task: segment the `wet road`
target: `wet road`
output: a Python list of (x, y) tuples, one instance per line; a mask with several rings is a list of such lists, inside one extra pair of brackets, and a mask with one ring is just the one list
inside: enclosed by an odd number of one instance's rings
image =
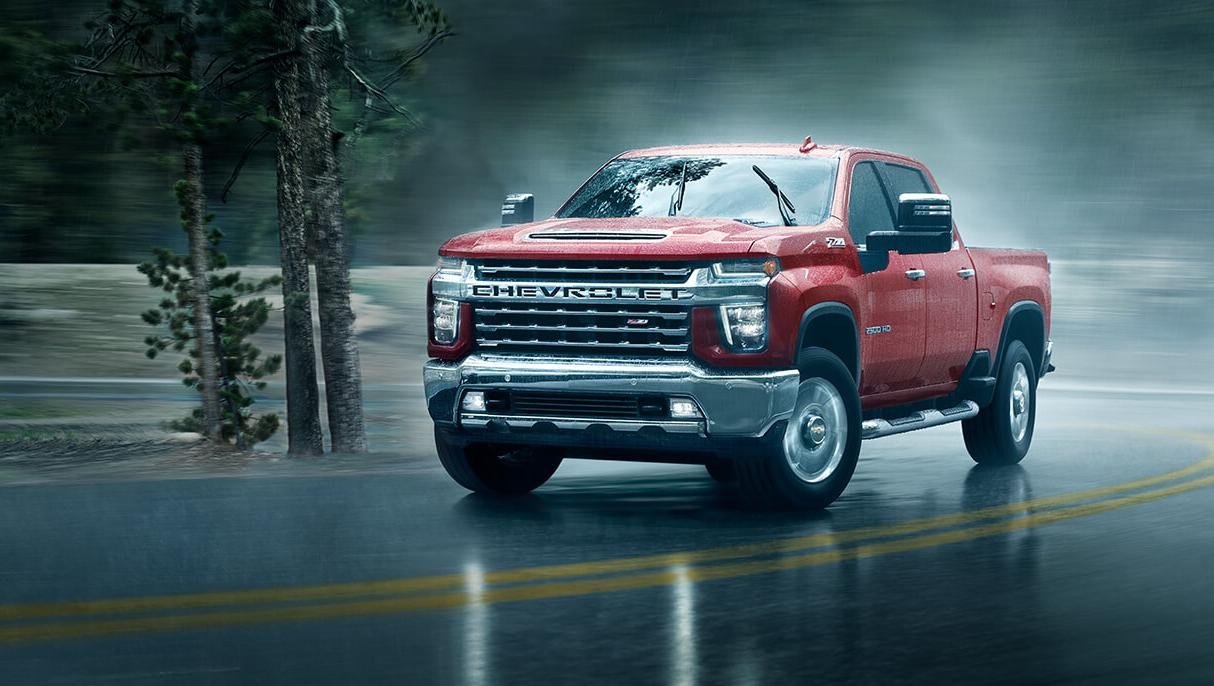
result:
[(91, 472), (0, 480), (0, 683), (456, 683), (772, 683), (776, 682), (1207, 683), (1214, 679), (1214, 431), (1212, 394), (1122, 393), (1047, 384), (1042, 388), (1036, 442), (1022, 467), (979, 470), (965, 455), (957, 425), (866, 443), (856, 479), (827, 513), (799, 515), (748, 512), (696, 467), (567, 461), (551, 482), (530, 497), (504, 501), (467, 495), (440, 472), (424, 432), (398, 436), (402, 449), (332, 466), (269, 459), (213, 471), (165, 466), (133, 478), (98, 478)]

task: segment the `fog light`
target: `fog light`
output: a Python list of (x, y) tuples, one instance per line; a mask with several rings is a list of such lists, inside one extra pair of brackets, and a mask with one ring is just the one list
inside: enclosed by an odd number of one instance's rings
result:
[(486, 409), (486, 404), (485, 393), (481, 391), (468, 391), (464, 396), (462, 402), (462, 409), (471, 412), (484, 412)]
[(701, 418), (702, 415), (699, 409), (693, 401), (686, 399), (672, 399), (670, 402), (670, 416), (673, 418)]

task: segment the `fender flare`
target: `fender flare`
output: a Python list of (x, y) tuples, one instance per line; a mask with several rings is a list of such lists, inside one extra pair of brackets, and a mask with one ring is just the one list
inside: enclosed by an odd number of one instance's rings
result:
[(855, 381), (859, 382), (861, 370), (860, 339), (855, 314), (849, 306), (841, 302), (833, 301), (829, 301), (816, 304), (808, 308), (802, 315), (798, 333), (796, 355), (798, 366), (808, 333), (814, 321), (825, 316), (844, 316), (850, 323), (850, 341), (845, 341), (843, 345), (849, 345), (851, 353), (851, 364), (844, 360)]
[[(1048, 337), (1045, 327), (1045, 319), (1043, 306), (1035, 301), (1029, 300), (1020, 300), (1011, 305), (1004, 317), (1001, 328), (997, 351), (991, 365), (991, 374), (997, 373), (1007, 346), (1010, 342), (1008, 339), (1010, 327), (1016, 316), (1023, 312), (1033, 312), (1039, 320), (1043, 336), (1043, 347)], [(1044, 358), (1044, 349), (1037, 351), (1029, 351), (1036, 356), (1036, 361)]]

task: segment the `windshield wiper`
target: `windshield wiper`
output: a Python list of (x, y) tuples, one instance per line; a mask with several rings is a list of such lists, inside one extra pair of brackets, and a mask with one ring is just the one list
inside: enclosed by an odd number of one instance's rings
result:
[(767, 185), (772, 192), (776, 197), (781, 218), (785, 226), (793, 226), (796, 224), (792, 215), (796, 213), (795, 207), (791, 201), (779, 188), (775, 181), (756, 165), (752, 165), (752, 169)]
[(683, 201), (686, 183), (687, 166), (687, 162), (685, 159), (682, 166), (680, 178), (675, 190), (672, 194), (668, 211), (668, 216), (676, 216), (683, 206)]

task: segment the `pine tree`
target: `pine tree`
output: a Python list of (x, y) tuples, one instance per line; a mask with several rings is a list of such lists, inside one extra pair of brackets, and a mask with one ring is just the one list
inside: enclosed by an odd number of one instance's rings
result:
[[(178, 366), (186, 386), (197, 388), (201, 383), (197, 340), (200, 334), (210, 336), (217, 354), (218, 374), (216, 389), (220, 404), (220, 419), (216, 434), (217, 440), (245, 449), (272, 436), (279, 427), (279, 417), (273, 413), (253, 415), (254, 391), (265, 389), (265, 378), (277, 372), (283, 362), (280, 355), (263, 356), (262, 351), (248, 341), (267, 321), (272, 306), (260, 295), (281, 284), (282, 278), (276, 275), (257, 281), (243, 279), (240, 271), (227, 271), (227, 258), (218, 248), (223, 235), (219, 229), (207, 227), (204, 286), (210, 304), (208, 325), (204, 331), (197, 327), (197, 284), (193, 275), (192, 256), (179, 255), (168, 249), (158, 248), (153, 251), (154, 260), (140, 264), (138, 270), (147, 277), (150, 286), (167, 293), (156, 308), (145, 311), (141, 318), (160, 332), (145, 338), (147, 357), (152, 358), (169, 349), (189, 353)], [(169, 422), (170, 429), (202, 433), (205, 425), (204, 410), (200, 407), (184, 418)], [(186, 183), (178, 182), (178, 196), (183, 208), (191, 201)]]
[[(382, 108), (415, 124), (416, 118), (393, 100), (388, 91), (408, 75), (412, 66), (434, 47), (453, 34), (446, 16), (431, 2), (412, 0), (365, 0), (354, 4), (362, 21), (358, 35), (352, 35), (346, 20), (347, 8), (335, 0), (289, 0), (281, 3), (283, 27), (302, 27), (292, 38), (301, 49), (297, 71), (279, 72), (279, 106), (283, 108), (282, 93), (290, 91), (303, 100), (300, 135), (306, 173), (309, 231), (315, 258), (327, 410), (333, 452), (363, 452), (367, 449), (362, 404), (360, 364), (351, 299), (349, 242), (344, 207), (344, 180), (342, 176), (340, 146), (344, 135), (336, 130), (333, 121), (332, 85), (335, 76), (351, 84), (364, 103), (351, 139), (350, 148), (359, 141)], [(392, 40), (376, 46), (369, 36), (372, 26), (392, 28), (406, 26), (424, 36), (420, 43), (401, 45)], [(383, 67), (382, 82), (368, 74), (371, 66)]]

